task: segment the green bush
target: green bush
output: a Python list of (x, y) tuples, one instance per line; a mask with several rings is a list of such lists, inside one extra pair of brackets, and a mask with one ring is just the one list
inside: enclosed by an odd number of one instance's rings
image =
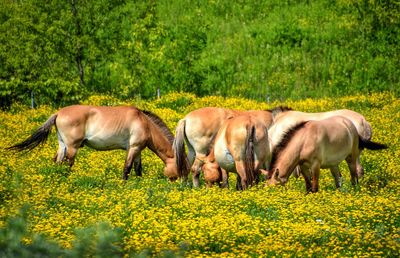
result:
[(210, 95), (237, 96), (261, 100), (298, 99), (309, 97), (340, 96), (358, 93), (389, 91), (399, 95), (400, 45), (400, 6), (396, 0), (280, 1), (198, 1), (194, 3), (185, 0), (171, 1), (75, 1), (66, 2), (59, 0), (48, 2), (29, 0), (21, 2), (5, 2), (0, 11), (0, 107), (9, 107), (15, 100), (30, 106), (32, 92), (37, 104), (50, 103), (60, 106), (76, 103), (90, 95), (97, 94), (111, 95), (121, 99), (141, 98), (145, 99), (154, 98), (159, 88), (162, 95), (172, 92), (187, 92), (202, 96)]

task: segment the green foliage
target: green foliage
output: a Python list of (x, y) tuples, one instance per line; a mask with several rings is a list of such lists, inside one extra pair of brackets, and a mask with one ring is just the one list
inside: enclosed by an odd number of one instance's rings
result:
[(52, 242), (48, 241), (41, 235), (35, 235), (33, 238), (31, 243), (29, 244), (24, 243), (24, 239), (27, 235), (27, 226), (26, 224), (28, 207), (26, 206), (22, 208), (20, 214), (16, 216), (9, 219), (5, 228), (0, 228), (0, 256), (5, 258), (12, 257), (56, 257), (62, 255), (63, 253), (62, 249), (56, 244)]
[(9, 218), (5, 227), (0, 228), (0, 256), (5, 258), (12, 257), (95, 257), (122, 257), (121, 248), (115, 244), (121, 241), (120, 233), (105, 223), (100, 223), (96, 226), (93, 226), (77, 230), (76, 234), (77, 236), (72, 249), (66, 249), (62, 248), (56, 243), (47, 239), (44, 235), (38, 234), (33, 234), (29, 233), (27, 227), (28, 206), (24, 206), (16, 216)]
[(30, 96), (33, 91), (37, 104), (52, 103), (59, 106), (75, 103), (94, 93), (106, 94), (125, 99), (135, 97), (148, 99), (155, 97), (158, 88), (163, 96), (169, 92), (189, 92), (201, 96), (207, 95), (240, 96), (261, 100), (347, 95), (357, 93), (378, 92), (384, 90), (399, 94), (400, 44), (400, 6), (398, 0), (379, 1), (375, 0), (261, 1), (189, 1), (185, 0), (169, 1), (93, 1), (49, 1), (28, 0), (24, 1), (4, 1), (0, 13), (0, 107), (8, 107), (16, 100), (30, 105)]

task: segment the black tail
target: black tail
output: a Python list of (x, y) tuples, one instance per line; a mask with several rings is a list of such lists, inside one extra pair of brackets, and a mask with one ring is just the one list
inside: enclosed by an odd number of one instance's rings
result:
[(254, 151), (255, 131), (255, 127), (253, 126), (247, 131), (247, 135), (245, 147), (245, 153), (244, 166), (247, 179), (247, 183), (249, 186), (254, 184), (254, 182), (256, 179), (256, 177), (254, 169)]
[(55, 123), (56, 117), (57, 119), (57, 114), (54, 114), (40, 127), (28, 138), (22, 142), (7, 148), (9, 150), (13, 150), (20, 151), (27, 150), (29, 151), (38, 146), (39, 144), (44, 143), (47, 139), (52, 127)]
[(361, 137), (359, 137), (359, 148), (362, 149), (367, 148), (365, 149), (374, 150), (379, 150), (386, 149), (389, 147), (385, 144), (383, 144), (375, 142), (365, 139), (364, 139)]
[(178, 170), (179, 176), (182, 177), (186, 178), (188, 176), (189, 172), (189, 163), (185, 152), (184, 141), (186, 137), (185, 132), (185, 120), (183, 119), (178, 122), (178, 124), (176, 128), (176, 133), (175, 138), (173, 144), (174, 154), (176, 159), (176, 163)]

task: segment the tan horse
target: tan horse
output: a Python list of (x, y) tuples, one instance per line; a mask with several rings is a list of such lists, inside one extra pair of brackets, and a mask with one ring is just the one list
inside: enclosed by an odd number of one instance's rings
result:
[(222, 181), (222, 187), (228, 187), (228, 172), (235, 172), (238, 174), (237, 181), (237, 189), (243, 190), (257, 182), (260, 173), (260, 169), (264, 169), (268, 168), (271, 157), (268, 141), (268, 129), (264, 121), (250, 114), (244, 114), (230, 119), (226, 120), (216, 135), (214, 143), (210, 153), (204, 161), (205, 163), (202, 167), (204, 174), (204, 178), (208, 185), (217, 182)]
[[(388, 147), (382, 144), (373, 142), (365, 139), (359, 135), (356, 128), (351, 120), (341, 116), (336, 116), (318, 121), (314, 121), (302, 122), (288, 130), (284, 135), (273, 151), (269, 174), (269, 184), (280, 184), (284, 185), (292, 172), (297, 165), (301, 167), (300, 171), (304, 177), (307, 191), (318, 192), (318, 181), (320, 172), (320, 168), (330, 168), (336, 182), (338, 182), (339, 172), (338, 166), (341, 161), (346, 160), (350, 170), (352, 184), (354, 185), (358, 182), (357, 168), (359, 160), (360, 150), (364, 148), (375, 150), (384, 149)], [(337, 188), (340, 185), (336, 184)]]
[[(269, 139), (271, 151), (273, 151), (276, 145), (281, 141), (282, 137), (287, 130), (297, 124), (304, 121), (315, 120), (322, 120), (334, 116), (341, 116), (345, 117), (351, 121), (354, 125), (358, 133), (362, 138), (367, 140), (371, 140), (372, 134), (372, 130), (371, 126), (364, 116), (352, 110), (343, 109), (339, 110), (325, 112), (315, 113), (309, 113), (297, 111), (289, 110), (283, 110), (283, 112), (277, 113), (274, 117), (274, 123), (269, 130)], [(358, 166), (357, 171), (358, 177), (363, 177), (363, 170), (362, 166)], [(295, 171), (295, 176), (298, 176), (298, 171)], [(338, 170), (338, 168), (334, 168), (332, 169)], [(360, 164), (359, 160), (357, 164)]]
[(180, 120), (177, 126), (174, 144), (174, 152), (177, 157), (177, 166), (180, 168), (185, 161), (178, 158), (186, 151), (184, 146), (186, 142), (188, 150), (189, 163), (191, 167), (193, 181), (193, 185), (198, 188), (199, 184), (199, 178), (202, 162), (210, 152), (210, 146), (219, 129), (227, 119), (246, 113), (252, 114), (264, 122), (267, 127), (271, 125), (273, 117), (272, 116), (272, 111), (242, 111), (213, 107), (205, 107), (193, 111), (187, 114), (184, 118)]
[[(9, 148), (20, 151), (33, 149), (41, 143), (45, 142), (51, 131), (52, 126), (55, 125), (57, 132), (59, 147), (57, 152), (53, 158), (55, 162), (60, 163), (66, 159), (71, 167), (74, 163), (75, 157), (79, 148), (85, 145), (97, 150), (108, 150), (121, 149), (127, 151), (123, 174), (123, 178), (127, 179), (134, 162), (136, 175), (142, 176), (141, 157), (141, 151), (146, 147), (153, 151), (165, 164), (164, 173), (170, 180), (174, 180), (180, 177), (187, 177), (188, 170), (184, 163), (181, 163), (181, 167), (177, 167), (172, 145), (174, 138), (165, 123), (156, 115), (148, 111), (126, 106), (112, 107), (73, 105), (61, 109), (50, 117), (40, 128), (24, 141)], [(185, 154), (180, 152), (180, 159), (185, 160)]]

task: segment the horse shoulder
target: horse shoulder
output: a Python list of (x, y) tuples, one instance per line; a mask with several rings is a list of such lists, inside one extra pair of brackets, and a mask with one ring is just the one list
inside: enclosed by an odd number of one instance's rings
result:
[(317, 155), (321, 148), (321, 144), (324, 140), (325, 133), (318, 122), (314, 121), (310, 121), (312, 122), (307, 123), (302, 130), (298, 133), (297, 132), (296, 138), (297, 144), (302, 146), (301, 151), (301, 156), (306, 157), (311, 157)]
[(157, 127), (159, 127), (153, 123), (150, 118), (145, 115), (144, 113), (137, 109), (132, 109), (127, 112), (125, 123), (123, 123), (119, 126), (118, 130), (124, 131), (128, 127), (131, 135), (131, 141), (136, 138), (136, 141), (145, 141), (151, 137), (152, 128)]

